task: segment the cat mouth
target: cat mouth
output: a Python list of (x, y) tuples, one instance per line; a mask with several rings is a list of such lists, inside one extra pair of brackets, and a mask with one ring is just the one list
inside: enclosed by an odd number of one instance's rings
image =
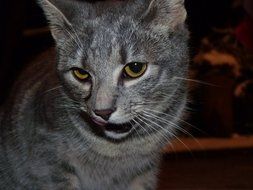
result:
[(109, 124), (105, 126), (104, 130), (104, 134), (105, 134), (107, 138), (115, 140), (121, 140), (127, 137), (132, 131), (133, 127), (130, 122), (129, 123), (121, 124), (113, 124), (109, 123)]
[(122, 124), (116, 124), (108, 122), (98, 120), (94, 118), (92, 118), (93, 124), (94, 124), (103, 129), (104, 131), (111, 132), (118, 134), (125, 133), (129, 132), (132, 128), (132, 124), (131, 126), (130, 122)]
[(128, 133), (133, 128), (131, 124), (130, 123), (120, 124), (113, 124), (109, 123), (109, 124), (105, 126), (105, 130), (109, 132), (113, 132), (117, 134), (126, 133)]
[(95, 118), (91, 118), (91, 119), (93, 123), (94, 124), (103, 129), (104, 131), (111, 132), (118, 134), (125, 133), (129, 132), (132, 128), (132, 126), (130, 122), (121, 124), (116, 124), (100, 120), (99, 120)]
[(90, 117), (90, 121), (92, 124), (94, 128), (95, 132), (99, 132), (97, 134), (108, 137), (112, 139), (121, 139), (129, 135), (131, 132), (133, 128), (133, 127), (130, 122), (120, 124), (116, 124), (105, 121), (92, 117)]
[(132, 131), (133, 127), (130, 122), (130, 121), (125, 123), (119, 124), (111, 123), (94, 117), (90, 116), (85, 113), (81, 113), (81, 115), (84, 119), (90, 123), (92, 127), (91, 128), (92, 131), (99, 136), (104, 136), (107, 138), (115, 140), (120, 140), (128, 136)]

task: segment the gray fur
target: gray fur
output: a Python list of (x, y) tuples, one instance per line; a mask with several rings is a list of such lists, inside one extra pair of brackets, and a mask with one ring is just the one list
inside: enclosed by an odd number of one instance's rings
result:
[[(177, 78), (183, 78), (187, 75), (188, 59), (188, 52), (187, 47), (188, 33), (184, 24), (185, 16), (185, 11), (182, 0), (132, 0), (121, 2), (103, 2), (91, 4), (83, 1), (67, 0), (39, 0), (40, 4), (50, 22), (52, 34), (56, 41), (56, 48), (45, 53), (26, 69), (17, 82), (11, 96), (0, 114), (1, 135), (0, 160), (0, 189), (51, 190), (146, 190), (155, 189), (156, 185), (161, 150), (170, 138), (174, 137), (178, 128), (178, 124), (187, 100), (187, 92), (186, 82)], [(109, 119), (110, 123), (121, 124), (131, 121), (133, 129), (128, 135), (123, 138), (116, 139), (106, 136), (102, 129), (98, 134), (96, 128), (88, 119), (93, 113), (93, 109), (106, 109), (114, 106), (116, 110)], [(122, 79), (121, 72), (125, 64), (135, 61), (148, 63), (148, 68), (145, 74), (138, 79), (130, 80)], [(76, 80), (69, 70), (74, 67), (83, 68), (89, 72), (92, 78), (90, 82), (82, 83)]]

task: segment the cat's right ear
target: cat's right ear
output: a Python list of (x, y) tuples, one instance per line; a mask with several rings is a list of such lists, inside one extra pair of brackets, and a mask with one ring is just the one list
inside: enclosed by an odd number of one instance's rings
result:
[(141, 17), (142, 20), (147, 23), (151, 26), (151, 28), (160, 30), (165, 29), (165, 31), (168, 29), (173, 30), (178, 26), (184, 24), (187, 14), (184, 4), (184, 0), (144, 0), (145, 3), (149, 4), (147, 9)]
[(64, 42), (67, 37), (68, 37), (69, 32), (68, 30), (73, 27), (72, 26), (69, 20), (68, 20), (64, 10), (64, 7), (58, 8), (57, 2), (59, 4), (60, 1), (56, 0), (38, 0), (39, 4), (42, 8), (45, 14), (47, 19), (49, 20), (51, 32), (53, 37), (56, 41), (58, 43)]

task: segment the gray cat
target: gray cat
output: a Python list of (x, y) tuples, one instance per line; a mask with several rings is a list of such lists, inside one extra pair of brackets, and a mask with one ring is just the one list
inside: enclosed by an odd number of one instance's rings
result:
[(178, 79), (186, 77), (188, 65), (188, 50), (187, 46), (188, 32), (184, 24), (186, 15), (183, 0), (136, 0), (89, 3), (84, 1), (70, 0), (40, 0), (39, 2), (50, 22), (51, 31), (56, 43), (56, 47), (40, 56), (31, 66), (26, 69), (16, 82), (11, 96), (4, 106), (0, 115), (1, 135), (0, 160), (0, 190), (7, 190), (147, 190), (152, 190), (156, 188), (161, 149), (176, 135), (184, 108), (187, 101), (187, 86), (185, 81)]

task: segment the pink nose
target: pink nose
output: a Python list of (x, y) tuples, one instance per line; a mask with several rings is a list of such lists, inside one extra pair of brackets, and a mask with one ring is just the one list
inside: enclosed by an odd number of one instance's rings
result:
[(95, 110), (94, 113), (98, 116), (99, 116), (105, 120), (107, 121), (109, 119), (111, 115), (115, 110), (111, 109), (106, 109), (104, 110)]

